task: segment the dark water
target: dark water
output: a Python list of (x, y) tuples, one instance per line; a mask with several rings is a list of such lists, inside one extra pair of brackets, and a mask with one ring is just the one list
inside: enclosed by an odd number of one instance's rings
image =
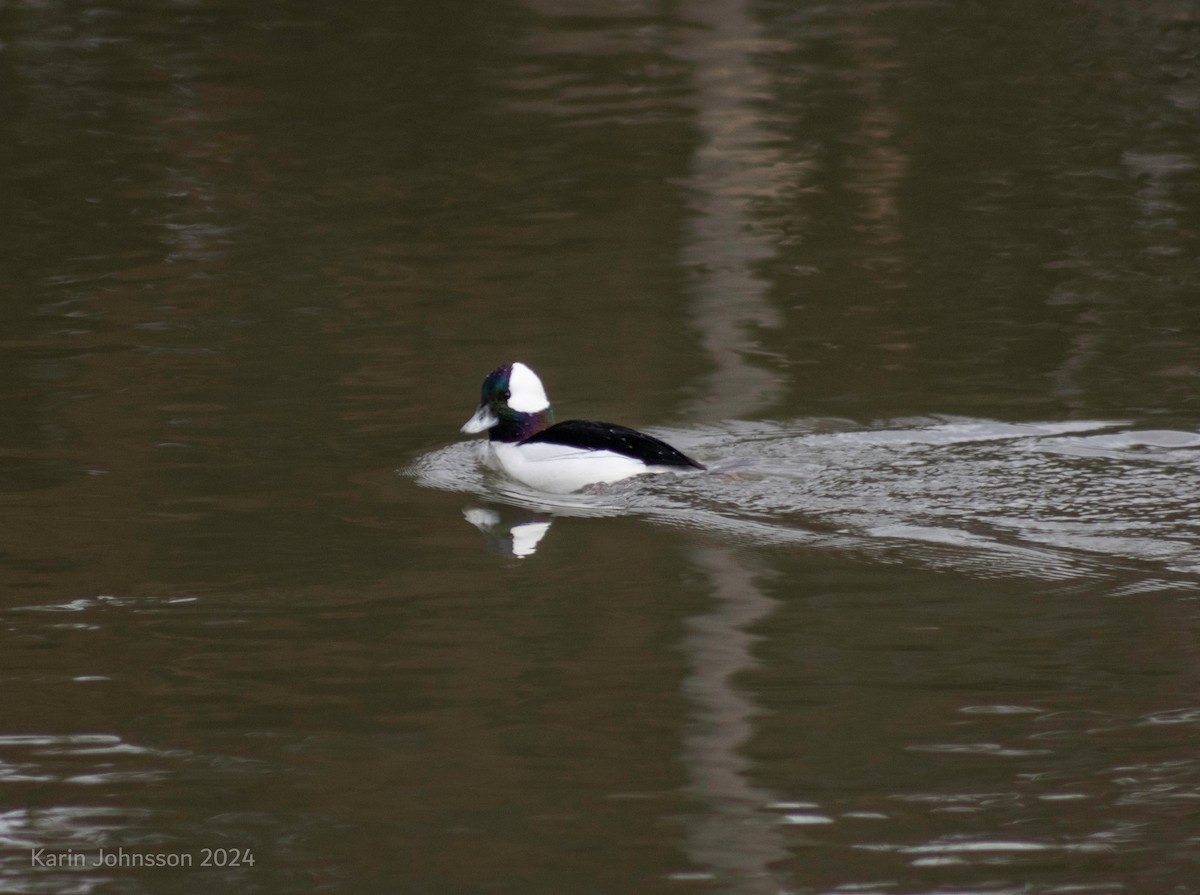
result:
[[(1194, 893), (1200, 886), (1200, 298), (1200, 11), (1192, 2), (556, 3), (45, 3), (0, 1), (0, 890), (31, 893), (264, 892)], [(458, 433), (488, 369), (516, 357), (539, 369), (561, 414), (647, 427), (724, 471), (550, 499), (495, 478)]]

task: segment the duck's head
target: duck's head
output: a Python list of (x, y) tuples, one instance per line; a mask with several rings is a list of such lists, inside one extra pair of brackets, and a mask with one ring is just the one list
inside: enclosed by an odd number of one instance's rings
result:
[(481, 402), (475, 413), (462, 428), (463, 433), (474, 434), (488, 430), (490, 441), (518, 441), (529, 437), (547, 427), (552, 421), (552, 411), (541, 380), (528, 366), (519, 361), (497, 367), (484, 380), (481, 391)]

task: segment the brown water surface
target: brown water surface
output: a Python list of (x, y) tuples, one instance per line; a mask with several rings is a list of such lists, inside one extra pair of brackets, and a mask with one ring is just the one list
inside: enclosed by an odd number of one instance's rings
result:
[[(1200, 18), (1192, 2), (709, 2), (163, 3), (0, 2), (0, 890), (18, 893), (348, 892), (479, 893), (1194, 893), (1200, 884), (1200, 522)], [(654, 431), (729, 474), (637, 481), (566, 499), (531, 493), (480, 468), (476, 444), (458, 435), (488, 369), (520, 357), (542, 373), (560, 416), (612, 419)]]

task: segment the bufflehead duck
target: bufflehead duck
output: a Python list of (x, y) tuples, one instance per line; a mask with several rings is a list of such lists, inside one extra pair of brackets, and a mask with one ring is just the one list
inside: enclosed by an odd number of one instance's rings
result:
[(483, 382), (480, 407), (461, 430), (468, 434), (488, 431), (490, 449), (499, 466), (511, 477), (540, 490), (559, 493), (572, 492), (592, 484), (609, 483), (644, 473), (706, 468), (663, 441), (630, 428), (606, 422), (571, 420), (552, 425), (553, 415), (541, 380), (526, 364), (515, 361), (493, 370)]

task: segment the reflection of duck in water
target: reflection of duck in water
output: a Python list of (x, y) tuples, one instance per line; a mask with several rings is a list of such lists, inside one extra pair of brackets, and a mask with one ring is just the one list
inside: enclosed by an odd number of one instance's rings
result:
[(506, 523), (499, 512), (490, 508), (470, 507), (463, 511), (464, 518), (487, 536), (489, 550), (502, 555), (523, 558), (534, 554), (553, 521), (553, 516), (537, 514), (526, 514), (518, 523)]
[(461, 430), (471, 434), (488, 431), (492, 457), (507, 474), (525, 484), (544, 491), (563, 493), (575, 491), (592, 484), (615, 482), (638, 474), (706, 468), (665, 442), (635, 430), (611, 423), (580, 420), (571, 420), (551, 425), (552, 411), (540, 378), (526, 365), (516, 362), (498, 367), (483, 381), (480, 407)]

